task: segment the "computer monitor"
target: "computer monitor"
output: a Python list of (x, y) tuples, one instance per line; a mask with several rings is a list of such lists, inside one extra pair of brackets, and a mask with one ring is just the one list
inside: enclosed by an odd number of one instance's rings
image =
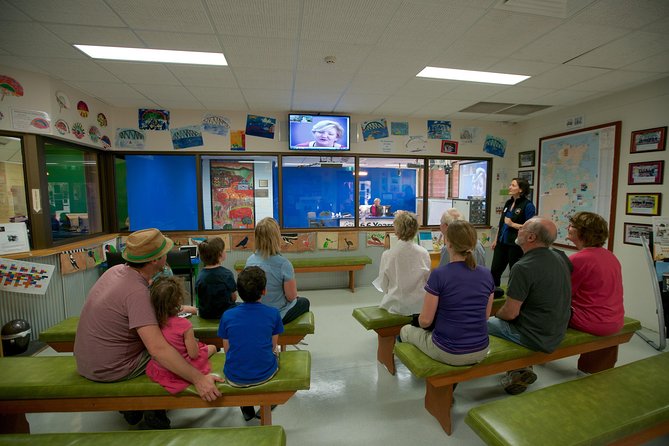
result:
[(197, 246), (195, 245), (186, 245), (184, 246), (180, 246), (179, 249), (181, 251), (188, 251), (191, 258), (196, 258), (198, 255), (197, 250)]

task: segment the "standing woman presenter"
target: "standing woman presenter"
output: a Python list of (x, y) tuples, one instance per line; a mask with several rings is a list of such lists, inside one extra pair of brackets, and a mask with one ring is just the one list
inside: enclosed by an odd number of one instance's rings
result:
[(510, 269), (522, 256), (523, 250), (515, 243), (518, 233), (518, 229), (528, 220), (536, 215), (536, 209), (534, 205), (527, 196), (531, 190), (527, 180), (518, 178), (514, 178), (511, 182), (508, 189), (511, 198), (505, 203), (500, 220), (496, 238), (491, 246), (493, 250), (493, 256), (491, 268), (495, 286), (499, 287), (502, 274), (508, 265)]

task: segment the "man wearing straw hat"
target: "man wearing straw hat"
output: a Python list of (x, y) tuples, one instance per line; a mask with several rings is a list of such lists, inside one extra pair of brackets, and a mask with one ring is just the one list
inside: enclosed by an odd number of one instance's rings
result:
[[(223, 380), (212, 375), (203, 375), (186, 361), (164, 338), (159, 327), (150, 298), (149, 285), (151, 278), (165, 266), (167, 254), (173, 246), (173, 242), (156, 229), (152, 228), (134, 232), (128, 236), (122, 256), (128, 263), (115, 266), (106, 271), (94, 285), (89, 292), (80, 317), (75, 340), (74, 351), (79, 374), (93, 381), (110, 382), (131, 379), (144, 373), (146, 365), (152, 356), (164, 367), (194, 384), (201, 398), (206, 401), (212, 401), (221, 395), (214, 382)], [(164, 411), (131, 411), (122, 413), (129, 424), (137, 424), (143, 419), (147, 427), (155, 429), (167, 429), (171, 424)]]

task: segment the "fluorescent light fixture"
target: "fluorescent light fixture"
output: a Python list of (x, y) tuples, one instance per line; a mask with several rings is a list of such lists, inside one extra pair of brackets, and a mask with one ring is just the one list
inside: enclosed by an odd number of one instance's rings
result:
[(514, 85), (528, 79), (530, 76), (488, 72), (455, 69), (435, 67), (427, 67), (415, 76), (420, 77), (466, 81), (474, 82), (500, 84), (507, 85)]
[(227, 66), (227, 62), (224, 55), (220, 53), (185, 51), (153, 49), (82, 45), (76, 44), (74, 46), (92, 58), (99, 59), (150, 62), (171, 63), (205, 65)]

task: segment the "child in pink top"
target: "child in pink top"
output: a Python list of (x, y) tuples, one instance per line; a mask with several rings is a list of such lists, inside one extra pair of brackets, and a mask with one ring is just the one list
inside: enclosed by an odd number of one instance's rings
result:
[[(211, 370), (211, 365), (207, 359), (217, 351), (216, 346), (203, 344), (195, 338), (192, 326), (189, 320), (178, 316), (186, 292), (183, 286), (183, 281), (174, 277), (164, 277), (156, 281), (151, 288), (151, 299), (161, 331), (167, 342), (171, 345), (194, 367), (204, 374), (208, 374)], [(160, 384), (169, 392), (173, 394), (179, 393), (188, 387), (190, 383), (162, 366), (152, 358), (146, 366), (146, 374), (154, 381)]]

